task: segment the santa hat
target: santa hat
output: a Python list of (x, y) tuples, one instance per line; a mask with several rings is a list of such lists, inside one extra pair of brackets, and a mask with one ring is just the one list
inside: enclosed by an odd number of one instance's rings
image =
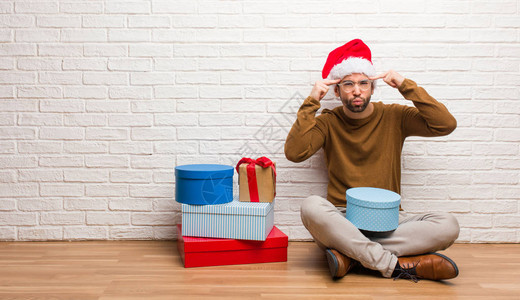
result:
[(377, 75), (371, 60), (371, 51), (365, 43), (359, 39), (355, 39), (338, 48), (329, 53), (329, 54), (323, 69), (322, 74), (323, 79), (340, 79), (353, 73), (363, 73), (369, 77)]

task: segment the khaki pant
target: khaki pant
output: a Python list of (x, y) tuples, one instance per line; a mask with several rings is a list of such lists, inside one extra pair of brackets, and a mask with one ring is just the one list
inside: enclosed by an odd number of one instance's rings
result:
[(459, 225), (455, 217), (447, 213), (431, 213), (419, 215), (408, 215), (404, 212), (400, 212), (398, 228), (394, 232), (384, 233), (362, 232), (345, 218), (345, 208), (336, 207), (327, 200), (318, 196), (310, 196), (303, 201), (301, 208), (301, 217), (304, 225), (311, 234), (318, 245), (321, 249), (332, 248), (357, 261), (367, 268), (380, 271), (384, 277), (391, 277), (399, 256), (416, 255), (443, 250), (451, 246), (459, 235)]

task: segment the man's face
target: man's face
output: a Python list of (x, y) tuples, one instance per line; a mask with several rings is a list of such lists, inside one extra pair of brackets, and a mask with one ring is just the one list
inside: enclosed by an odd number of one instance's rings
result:
[[(359, 113), (364, 111), (367, 107), (370, 102), (371, 95), (372, 95), (374, 90), (372, 81), (370, 82), (370, 86), (367, 90), (363, 90), (362, 86), (369, 80), (367, 76), (363, 74), (356, 73), (348, 75), (343, 78), (339, 84), (339, 86), (336, 86), (335, 91), (336, 96), (339, 96), (344, 106), (350, 111), (355, 113)], [(348, 82), (354, 83), (353, 86), (344, 85), (342, 84)]]

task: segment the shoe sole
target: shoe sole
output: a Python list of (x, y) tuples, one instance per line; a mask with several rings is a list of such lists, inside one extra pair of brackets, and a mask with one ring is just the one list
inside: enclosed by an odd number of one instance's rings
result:
[(459, 272), (458, 268), (454, 261), (452, 260), (448, 257), (442, 254), (436, 253), (429, 253), (427, 254), (432, 254), (443, 258), (445, 259), (452, 264), (452, 265), (455, 269), (456, 273), (454, 277), (454, 278), (458, 276)]
[(332, 250), (328, 249), (326, 251), (326, 255), (329, 268), (329, 271), (333, 279), (336, 279), (339, 266), (339, 264), (336, 257), (331, 251)]

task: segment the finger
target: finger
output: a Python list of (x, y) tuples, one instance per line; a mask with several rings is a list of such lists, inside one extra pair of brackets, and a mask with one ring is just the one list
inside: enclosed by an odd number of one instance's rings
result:
[(388, 74), (388, 72), (387, 72), (371, 77), (367, 77), (371, 80), (375, 80), (385, 78)]
[(339, 83), (342, 80), (340, 79), (330, 80), (326, 79), (321, 82), (328, 86), (329, 85), (331, 85)]

